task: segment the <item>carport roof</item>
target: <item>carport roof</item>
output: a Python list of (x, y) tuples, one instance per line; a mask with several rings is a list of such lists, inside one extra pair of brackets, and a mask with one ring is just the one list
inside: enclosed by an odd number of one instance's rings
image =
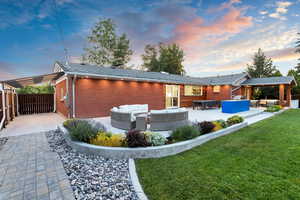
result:
[(15, 79), (3, 81), (1, 82), (7, 84), (15, 88), (21, 88), (30, 85), (38, 84), (40, 83), (47, 82), (51, 81), (56, 80), (62, 76), (63, 74), (64, 76), (64, 72), (55, 72), (57, 73), (46, 74), (37, 76), (27, 77), (26, 77)]
[(263, 85), (272, 85), (289, 84), (293, 84), (291, 83), (297, 84), (293, 76), (282, 76), (280, 77), (275, 77), (257, 78), (252, 78), (247, 80), (242, 83), (242, 85), (254, 86)]

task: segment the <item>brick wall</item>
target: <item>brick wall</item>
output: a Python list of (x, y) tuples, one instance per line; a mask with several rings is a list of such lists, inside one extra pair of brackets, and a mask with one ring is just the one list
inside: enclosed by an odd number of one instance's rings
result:
[(201, 96), (185, 96), (184, 93), (184, 85), (181, 85), (180, 88), (180, 107), (192, 107), (192, 101), (195, 100), (205, 100), (206, 98), (206, 89), (207, 88), (203, 87), (203, 95)]
[(158, 83), (138, 82), (132, 81), (110, 80), (88, 79), (76, 79), (76, 96), (75, 100), (76, 104), (76, 117), (80, 118), (101, 117), (110, 115), (110, 110), (112, 107), (127, 104), (148, 104), (150, 109), (161, 109), (165, 108), (165, 89), (164, 84)]
[(213, 86), (207, 86), (206, 93), (206, 99), (209, 100), (227, 100), (231, 99), (231, 86), (229, 85), (223, 85), (222, 87), (221, 85), (220, 92), (218, 93), (214, 93), (213, 90)]
[(68, 117), (69, 111), (68, 113), (68, 108), (65, 102), (66, 101), (62, 101), (62, 97), (61, 90), (63, 87), (64, 94), (65, 96), (67, 92), (66, 85), (66, 80), (65, 80), (59, 83), (55, 86), (56, 88), (56, 108), (57, 112), (65, 116), (66, 117)]

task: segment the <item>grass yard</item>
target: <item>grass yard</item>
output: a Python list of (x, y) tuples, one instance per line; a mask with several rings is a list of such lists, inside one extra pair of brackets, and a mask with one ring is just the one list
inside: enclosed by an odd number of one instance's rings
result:
[(227, 136), (221, 137), (188, 151), (175, 156), (157, 159), (143, 159), (135, 161), (140, 180), (145, 192), (150, 199), (155, 200), (182, 200), (186, 199), (190, 200), (207, 199), (244, 199), (270, 199), (274, 200), (289, 199), (300, 199), (300, 110), (288, 110), (281, 114), (269, 119), (259, 122)]

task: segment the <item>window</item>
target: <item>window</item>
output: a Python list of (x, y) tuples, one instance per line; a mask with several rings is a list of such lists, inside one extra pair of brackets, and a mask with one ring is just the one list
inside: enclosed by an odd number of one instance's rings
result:
[(187, 96), (202, 96), (203, 92), (202, 86), (186, 85), (184, 87), (184, 95)]
[(61, 88), (60, 93), (60, 100), (63, 101), (64, 101), (64, 97), (65, 99), (64, 94), (64, 88)]
[(218, 85), (214, 86), (213, 87), (213, 92), (215, 93), (219, 93), (220, 91), (220, 86)]

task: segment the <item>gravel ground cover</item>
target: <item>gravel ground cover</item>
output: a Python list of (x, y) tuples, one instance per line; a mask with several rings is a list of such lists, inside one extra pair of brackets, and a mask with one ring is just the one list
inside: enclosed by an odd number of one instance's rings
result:
[(85, 200), (91, 199), (108, 200), (136, 200), (138, 199), (135, 193), (130, 179), (127, 160), (118, 160), (108, 159), (98, 156), (93, 156), (81, 154), (74, 151), (68, 146), (60, 132), (56, 131), (52, 131), (46, 134), (47, 136), (50, 147), (53, 151), (57, 152), (63, 164), (70, 181), (73, 192), (76, 199)]
[(2, 137), (4, 138), (0, 138), (0, 150), (1, 150), (3, 146), (7, 143), (8, 138), (6, 137)]

